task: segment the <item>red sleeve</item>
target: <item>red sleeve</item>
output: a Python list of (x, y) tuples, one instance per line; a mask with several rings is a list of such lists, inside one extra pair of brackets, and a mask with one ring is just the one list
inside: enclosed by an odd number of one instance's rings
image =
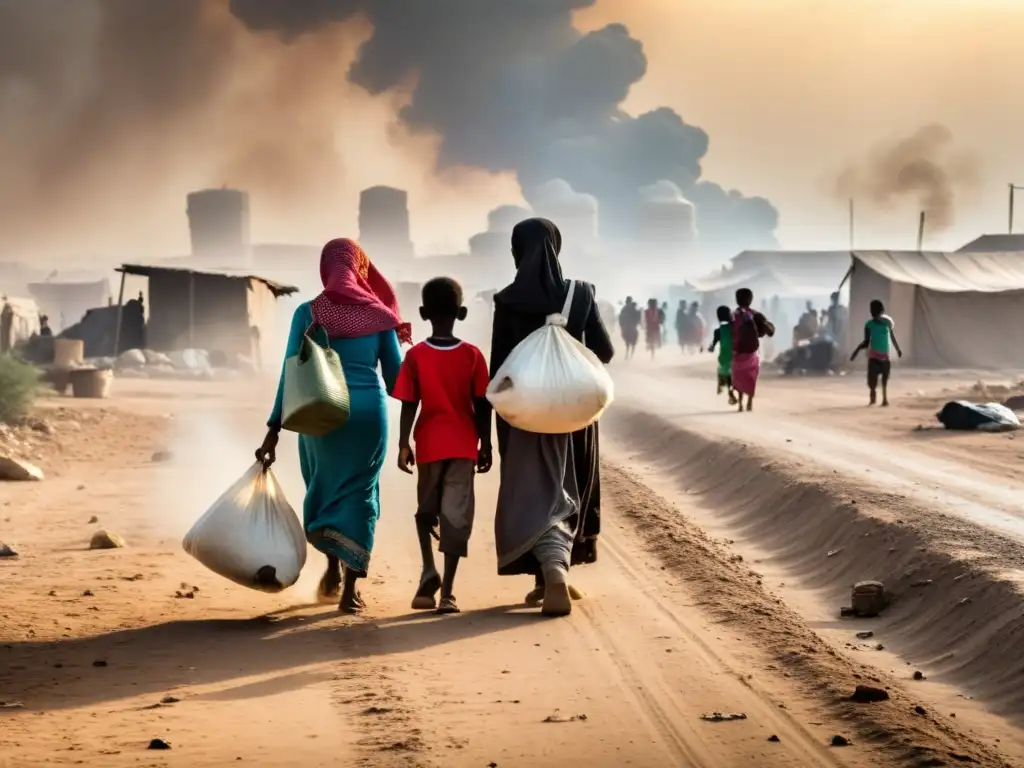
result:
[(415, 348), (408, 351), (399, 371), (392, 394), (393, 398), (403, 402), (418, 402), (420, 398), (419, 380), (416, 361)]
[(474, 397), (481, 398), (485, 396), (490, 377), (487, 363), (483, 355), (479, 349), (474, 346), (472, 377)]

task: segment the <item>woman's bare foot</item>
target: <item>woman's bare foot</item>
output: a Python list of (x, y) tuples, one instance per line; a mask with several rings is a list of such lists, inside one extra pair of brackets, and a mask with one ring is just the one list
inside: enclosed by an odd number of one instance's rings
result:
[(357, 590), (350, 591), (346, 589), (342, 594), (339, 604), (339, 609), (342, 613), (349, 614), (359, 614), (366, 606)]
[(344, 573), (344, 584), (339, 605), (339, 610), (344, 613), (349, 614), (356, 614), (361, 612), (366, 606), (357, 587), (358, 579), (358, 575), (347, 568)]

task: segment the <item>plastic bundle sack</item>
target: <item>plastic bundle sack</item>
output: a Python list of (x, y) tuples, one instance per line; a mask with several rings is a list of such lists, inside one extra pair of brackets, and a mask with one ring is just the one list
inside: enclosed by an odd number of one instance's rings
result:
[(597, 421), (614, 398), (614, 385), (601, 360), (567, 332), (566, 327), (577, 283), (572, 281), (562, 312), (547, 317), (545, 325), (529, 335), (516, 346), (498, 370), (487, 388), (486, 396), (498, 414), (511, 425), (525, 431), (544, 434), (561, 434), (575, 432)]
[(307, 556), (306, 542), (302, 526), (271, 471), (257, 462), (200, 517), (185, 536), (182, 543), (184, 550), (213, 572), (243, 586), (266, 592), (278, 592), (294, 584), (298, 579)]

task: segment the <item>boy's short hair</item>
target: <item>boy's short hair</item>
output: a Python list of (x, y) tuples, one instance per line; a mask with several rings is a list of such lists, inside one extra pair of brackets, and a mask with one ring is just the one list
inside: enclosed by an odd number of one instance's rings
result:
[(754, 296), (752, 290), (748, 288), (738, 288), (735, 294), (736, 301), (739, 306), (748, 307), (752, 304)]
[(723, 305), (718, 307), (716, 311), (717, 319), (721, 322), (728, 322), (731, 318), (731, 309), (727, 306)]
[(425, 319), (434, 318), (456, 318), (463, 305), (463, 292), (460, 284), (454, 279), (447, 277), (436, 277), (425, 283), (422, 289), (422, 303)]
[(884, 303), (880, 300), (876, 299), (870, 302), (870, 312), (873, 317), (877, 317), (885, 313)]

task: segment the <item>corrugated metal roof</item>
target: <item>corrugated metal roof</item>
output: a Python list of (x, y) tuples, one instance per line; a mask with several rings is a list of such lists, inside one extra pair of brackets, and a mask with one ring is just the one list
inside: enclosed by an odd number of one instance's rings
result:
[(1024, 259), (1020, 252), (997, 253), (991, 252), (877, 251), (854, 251), (854, 260), (893, 282), (918, 285), (927, 289), (942, 292), (978, 292), (989, 293), (1024, 290)]
[(150, 277), (156, 274), (175, 273), (189, 274), (203, 276), (221, 277), (259, 282), (267, 287), (275, 297), (285, 296), (296, 293), (300, 290), (294, 286), (282, 284), (264, 277), (240, 271), (231, 270), (197, 269), (181, 267), (129, 264), (124, 264), (115, 271), (136, 276)]

